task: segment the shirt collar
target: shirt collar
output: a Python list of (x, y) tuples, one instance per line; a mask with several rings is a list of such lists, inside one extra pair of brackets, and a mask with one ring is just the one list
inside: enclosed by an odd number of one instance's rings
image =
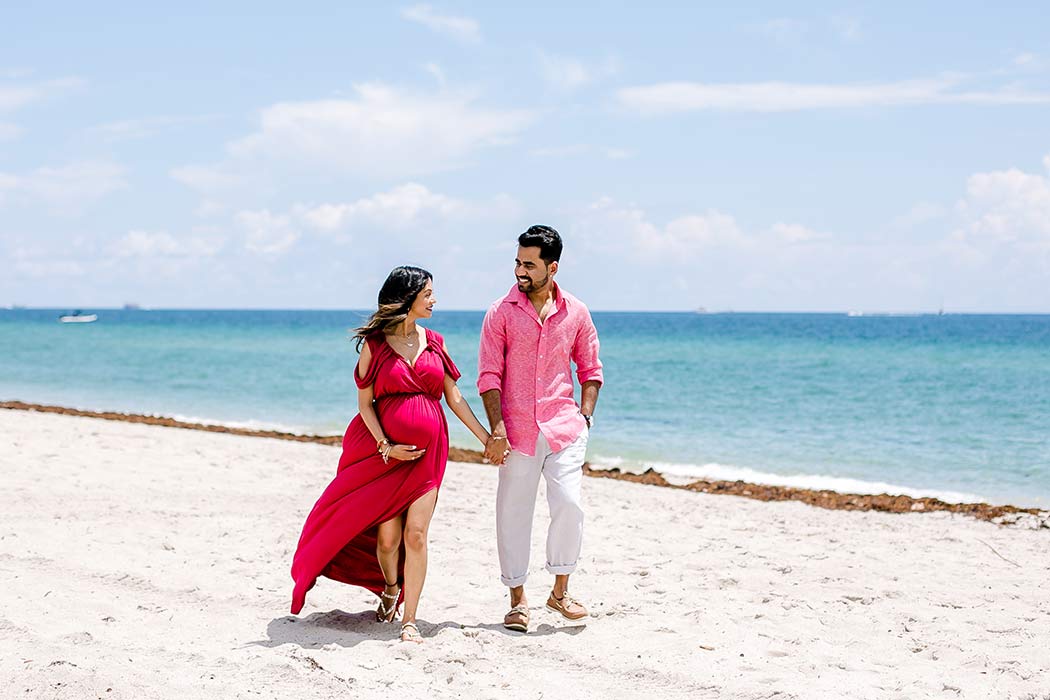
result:
[[(510, 290), (504, 299), (505, 302), (513, 304), (539, 323), (539, 318), (538, 314), (525, 293), (520, 291), (515, 284)], [(548, 319), (557, 314), (562, 312), (565, 308), (565, 298), (556, 282), (552, 282), (554, 291), (555, 301), (554, 308), (548, 315)]]

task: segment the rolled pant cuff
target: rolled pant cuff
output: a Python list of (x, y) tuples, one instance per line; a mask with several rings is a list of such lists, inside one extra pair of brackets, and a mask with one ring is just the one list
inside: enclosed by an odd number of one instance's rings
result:
[(577, 566), (575, 563), (570, 565), (565, 565), (555, 566), (548, 563), (545, 567), (546, 571), (554, 575), (569, 575), (575, 572)]
[(500, 579), (502, 584), (510, 588), (514, 588), (522, 586), (526, 583), (528, 577), (527, 573), (521, 576), (513, 578), (507, 578), (501, 574)]

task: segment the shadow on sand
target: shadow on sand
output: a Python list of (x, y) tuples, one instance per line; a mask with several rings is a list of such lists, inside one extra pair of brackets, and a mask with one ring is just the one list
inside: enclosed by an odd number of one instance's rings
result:
[[(400, 624), (387, 624), (376, 622), (374, 610), (352, 613), (336, 610), (314, 613), (304, 617), (288, 615), (272, 619), (266, 627), (267, 639), (249, 642), (248, 646), (259, 646), (271, 648), (290, 643), (304, 649), (316, 649), (332, 644), (349, 649), (364, 641), (394, 641), (400, 638)], [(509, 637), (540, 637), (558, 634), (577, 635), (585, 629), (585, 624), (558, 626), (545, 623), (537, 624), (526, 634), (505, 629), (500, 623), (466, 625), (451, 621), (430, 624), (421, 618), (418, 623), (421, 634), (426, 640), (447, 629), (467, 631), (471, 630), (496, 632)]]

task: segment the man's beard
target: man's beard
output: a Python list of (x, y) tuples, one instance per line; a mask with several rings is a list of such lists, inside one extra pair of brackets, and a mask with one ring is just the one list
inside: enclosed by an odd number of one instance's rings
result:
[(518, 278), (518, 290), (523, 293), (528, 293), (543, 287), (548, 283), (551, 276), (547, 275), (540, 282), (534, 281), (530, 278), (527, 282), (523, 282)]

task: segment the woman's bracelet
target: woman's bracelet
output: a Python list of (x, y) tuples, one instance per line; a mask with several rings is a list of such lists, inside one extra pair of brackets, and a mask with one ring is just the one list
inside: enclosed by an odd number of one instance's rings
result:
[(377, 442), (377, 452), (382, 453), (384, 446), (389, 446), (392, 444), (388, 438), (384, 438)]

